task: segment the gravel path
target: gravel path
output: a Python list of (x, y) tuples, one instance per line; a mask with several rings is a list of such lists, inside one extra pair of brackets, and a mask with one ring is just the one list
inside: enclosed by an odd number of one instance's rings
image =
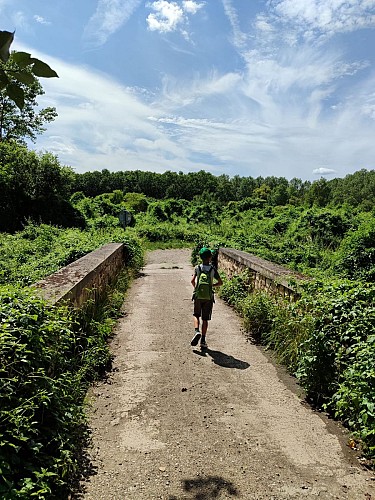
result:
[(189, 345), (193, 332), (192, 319), (190, 251), (186, 250), (159, 250), (150, 253), (142, 276), (134, 282), (124, 305), (126, 316), (119, 321), (112, 347), (115, 356), (114, 369), (106, 383), (99, 384), (92, 392), (92, 411), (93, 445), (90, 452), (95, 472), (82, 486), (84, 491), (81, 497), (87, 500), (156, 500), (254, 499), (261, 500), (302, 499), (309, 498), (349, 500), (374, 500), (374, 475), (360, 468), (354, 455), (346, 445), (346, 436), (337, 425), (309, 408), (300, 397), (294, 380), (273, 364), (263, 350), (245, 340), (238, 317), (226, 304), (217, 299), (207, 337), (209, 349), (205, 355)]

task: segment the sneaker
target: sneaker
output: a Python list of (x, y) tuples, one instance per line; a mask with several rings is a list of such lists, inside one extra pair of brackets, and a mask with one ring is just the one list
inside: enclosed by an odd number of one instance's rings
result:
[(201, 337), (201, 333), (198, 331), (196, 331), (196, 332), (192, 340), (191, 339), (191, 344), (192, 346), (196, 346), (198, 343)]
[(207, 349), (208, 349), (208, 346), (206, 342), (205, 341), (201, 341), (200, 346), (202, 350)]

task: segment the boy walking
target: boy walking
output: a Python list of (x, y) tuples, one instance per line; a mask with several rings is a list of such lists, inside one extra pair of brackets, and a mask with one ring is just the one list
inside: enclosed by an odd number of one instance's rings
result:
[[(195, 335), (191, 341), (191, 346), (196, 346), (201, 339), (201, 349), (207, 349), (206, 336), (208, 326), (208, 322), (211, 318), (214, 299), (214, 295), (213, 288), (223, 285), (217, 270), (211, 263), (212, 253), (209, 248), (203, 247), (199, 252), (202, 263), (195, 268), (191, 283), (194, 288), (193, 298), (194, 302), (194, 310), (193, 314), (194, 318)], [(200, 317), (202, 320), (202, 329), (200, 333)]]

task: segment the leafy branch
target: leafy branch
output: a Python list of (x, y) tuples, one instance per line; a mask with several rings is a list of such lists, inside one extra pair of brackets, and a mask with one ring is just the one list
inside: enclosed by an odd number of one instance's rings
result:
[[(0, 91), (15, 103), (19, 109), (23, 109), (25, 102), (25, 94), (22, 85), (31, 86), (36, 82), (37, 77), (51, 78), (52, 77), (58, 77), (57, 73), (46, 63), (38, 59), (33, 57), (28, 53), (15, 51), (10, 54), (10, 48), (14, 38), (14, 32), (0, 31)], [(10, 69), (5, 66), (8, 61), (12, 62), (17, 69)]]

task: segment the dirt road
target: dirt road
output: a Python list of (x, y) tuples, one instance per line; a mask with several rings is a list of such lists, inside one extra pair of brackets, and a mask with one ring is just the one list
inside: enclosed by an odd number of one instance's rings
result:
[(156, 500), (255, 499), (259, 500), (300, 499), (304, 498), (363, 500), (374, 499), (374, 476), (361, 468), (346, 444), (346, 438), (337, 426), (309, 408), (299, 396), (294, 381), (272, 364), (261, 349), (247, 341), (241, 330), (240, 320), (228, 306), (219, 300), (215, 305), (207, 339), (209, 349), (205, 355), (189, 345), (193, 334), (189, 250), (161, 250), (150, 253), (142, 276), (135, 281), (124, 306), (127, 314), (119, 323), (112, 346), (115, 357), (114, 368), (107, 383), (100, 384), (93, 391), (92, 425), (94, 440), (91, 456), (96, 472), (84, 485), (84, 500)]

